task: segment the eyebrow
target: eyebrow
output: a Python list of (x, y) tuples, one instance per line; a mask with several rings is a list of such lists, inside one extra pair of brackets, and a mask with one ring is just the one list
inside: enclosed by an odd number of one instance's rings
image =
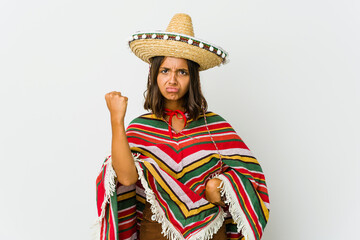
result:
[[(175, 70), (179, 71), (181, 70), (184, 71), (190, 71), (186, 68), (180, 68)], [(158, 69), (164, 69), (169, 70), (172, 68), (165, 67), (161, 67)]]

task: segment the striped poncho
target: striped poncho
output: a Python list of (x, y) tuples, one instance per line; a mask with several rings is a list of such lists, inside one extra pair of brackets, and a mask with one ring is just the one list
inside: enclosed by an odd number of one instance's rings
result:
[[(134, 158), (140, 181), (131, 186), (123, 186), (116, 181), (116, 176), (111, 163), (111, 157), (106, 158), (101, 171), (97, 179), (97, 203), (99, 219), (99, 238), (109, 240), (139, 240), (139, 233), (142, 217), (142, 213), (146, 201), (150, 202), (153, 215), (152, 219), (162, 224), (163, 233), (169, 240), (209, 240), (225, 222), (228, 239), (241, 239), (260, 240), (269, 216), (269, 198), (264, 176), (261, 167), (253, 155), (231, 126), (221, 116), (207, 111), (205, 120), (203, 115), (195, 121), (189, 121), (186, 127), (179, 133), (170, 138), (167, 123), (151, 114), (145, 114), (133, 120), (127, 129), (127, 136)], [(205, 188), (207, 181), (212, 178), (218, 178), (222, 180), (221, 193), (225, 200), (226, 207), (221, 207), (208, 202), (205, 198)], [(215, 142), (218, 150), (213, 143), (211, 136)]]

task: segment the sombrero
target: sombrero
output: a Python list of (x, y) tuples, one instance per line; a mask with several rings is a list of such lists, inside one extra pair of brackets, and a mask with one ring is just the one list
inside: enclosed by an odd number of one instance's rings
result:
[(219, 47), (194, 37), (194, 32), (191, 17), (186, 14), (179, 13), (174, 15), (165, 31), (139, 32), (134, 33), (129, 43), (130, 48), (137, 57), (150, 64), (150, 58), (157, 56), (165, 56), (182, 58), (192, 60), (200, 65), (199, 71), (208, 69), (225, 63), (228, 53)]

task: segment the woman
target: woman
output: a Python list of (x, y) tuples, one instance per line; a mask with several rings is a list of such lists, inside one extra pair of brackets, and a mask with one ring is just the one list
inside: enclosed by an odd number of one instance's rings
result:
[(223, 239), (261, 239), (269, 214), (269, 201), (264, 177), (260, 165), (240, 138), (228, 123), (218, 115), (211, 112), (206, 112), (207, 104), (200, 87), (199, 71), (219, 65), (225, 61), (227, 54), (220, 48), (195, 38), (190, 17), (185, 14), (175, 14), (165, 32), (135, 33), (129, 44), (131, 49), (138, 57), (150, 64), (150, 69), (144, 107), (151, 112), (133, 120), (125, 131), (124, 120), (128, 99), (119, 92), (108, 93), (105, 97), (111, 115), (112, 133), (112, 155), (105, 160), (97, 181), (97, 199), (101, 239), (139, 239), (143, 240), (180, 239), (218, 240)]

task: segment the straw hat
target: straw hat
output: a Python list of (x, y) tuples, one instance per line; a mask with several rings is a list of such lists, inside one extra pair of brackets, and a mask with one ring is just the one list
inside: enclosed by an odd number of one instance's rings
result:
[(133, 34), (129, 44), (130, 48), (137, 57), (150, 64), (150, 58), (157, 56), (165, 56), (182, 58), (191, 60), (199, 64), (200, 66), (199, 70), (205, 70), (221, 64), (224, 64), (228, 55), (226, 51), (219, 47), (194, 37), (194, 32), (191, 17), (186, 14), (179, 13), (174, 15), (165, 31), (139, 32)]

